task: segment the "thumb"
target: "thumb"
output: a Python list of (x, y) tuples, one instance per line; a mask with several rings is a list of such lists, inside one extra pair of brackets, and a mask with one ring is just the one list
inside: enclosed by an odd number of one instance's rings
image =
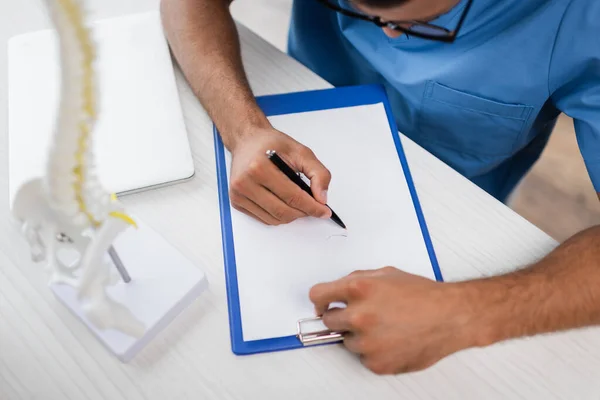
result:
[(303, 150), (297, 153), (297, 159), (295, 163), (296, 165), (305, 176), (311, 180), (311, 190), (316, 200), (323, 204), (327, 204), (327, 192), (331, 179), (331, 173), (317, 158), (313, 152), (309, 148), (304, 148)]

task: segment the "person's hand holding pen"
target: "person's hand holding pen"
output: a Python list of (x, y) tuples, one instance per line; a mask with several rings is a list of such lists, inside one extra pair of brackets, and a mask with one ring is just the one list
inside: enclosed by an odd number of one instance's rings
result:
[[(280, 131), (270, 128), (257, 130), (239, 139), (231, 149), (232, 157), (230, 196), (231, 203), (234, 208), (269, 225), (277, 225), (289, 223), (299, 218), (310, 216), (321, 218), (331, 218), (332, 211), (325, 205), (327, 201), (327, 191), (331, 178), (331, 174), (310, 149)], [(269, 159), (265, 154), (268, 149), (274, 149), (284, 161), (295, 170), (304, 174), (310, 181), (313, 198), (283, 174)]]

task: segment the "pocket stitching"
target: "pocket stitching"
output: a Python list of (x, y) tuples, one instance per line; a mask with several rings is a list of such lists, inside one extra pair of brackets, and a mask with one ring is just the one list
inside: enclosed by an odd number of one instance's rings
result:
[[(446, 87), (432, 80), (428, 80), (425, 86), (421, 100), (416, 126), (418, 132), (420, 133), (421, 139), (432, 144), (438, 145), (463, 155), (472, 155), (471, 153), (459, 150), (453, 147), (433, 138), (422, 130), (423, 121), (423, 116), (425, 108), (426, 100), (431, 100), (458, 109), (471, 111), (477, 113), (514, 120), (521, 121), (519, 132), (515, 136), (514, 143), (512, 144), (510, 152), (496, 153), (491, 153), (485, 152), (480, 154), (484, 156), (493, 157), (504, 157), (511, 153), (513, 153), (522, 137), (534, 107), (526, 105), (517, 105), (525, 110), (525, 116), (521, 118), (512, 117), (496, 114), (455, 105), (447, 102), (438, 100), (432, 97), (434, 85), (437, 84), (445, 88)], [(484, 98), (476, 96), (472, 96), (485, 101), (489, 101)], [(460, 94), (461, 92), (455, 89), (447, 88)]]
[(524, 134), (525, 128), (528, 126), (527, 121), (530, 119), (532, 111), (533, 111), (534, 107), (530, 106), (523, 106), (526, 107), (527, 112), (526, 113), (526, 117), (522, 120), (521, 129), (516, 140), (515, 140), (511, 149), (511, 152), (514, 152), (517, 146), (517, 145), (521, 140)]
[(432, 97), (427, 97), (428, 100), (436, 102), (447, 105), (451, 107), (457, 108), (463, 110), (471, 111), (480, 114), (488, 115), (493, 116), (520, 121), (525, 121), (527, 120), (533, 107), (524, 105), (522, 106), (517, 106), (527, 111), (527, 118), (520, 117), (516, 117), (506, 116), (499, 113), (494, 113), (461, 106), (457, 105), (441, 100), (436, 99)]
[[(506, 103), (490, 99), (477, 95), (465, 92), (442, 84), (434, 80), (430, 80), (427, 85), (428, 89), (426, 92), (423, 100), (426, 98), (432, 100), (445, 103), (458, 108), (465, 109), (470, 109), (476, 112), (492, 115), (504, 118), (523, 119), (524, 110), (533, 107), (523, 104), (516, 104)], [(479, 102), (483, 105), (487, 105), (502, 109), (513, 110), (516, 108), (521, 110), (521, 116), (517, 117), (513, 116), (509, 116), (499, 111), (482, 111), (457, 104), (449, 103), (448, 101), (442, 100), (433, 96), (433, 92), (436, 87), (440, 90), (440, 97), (443, 97), (443, 93), (449, 93), (459, 98), (461, 97), (472, 100), (475, 102)]]

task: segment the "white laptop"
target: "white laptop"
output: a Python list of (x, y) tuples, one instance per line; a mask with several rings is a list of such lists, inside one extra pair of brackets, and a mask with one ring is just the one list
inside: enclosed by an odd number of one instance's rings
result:
[[(194, 166), (176, 84), (172, 60), (157, 10), (152, 12), (102, 20), (91, 24), (93, 36), (98, 46), (97, 65), (99, 89), (99, 120), (93, 135), (99, 177), (109, 191), (119, 194), (125, 194), (185, 180), (194, 176)], [(8, 43), (9, 77), (9, 194), (11, 204), (20, 184), (31, 178), (43, 175), (50, 141), (54, 127), (59, 98), (60, 82), (59, 57), (56, 37), (52, 29), (12, 37)]]

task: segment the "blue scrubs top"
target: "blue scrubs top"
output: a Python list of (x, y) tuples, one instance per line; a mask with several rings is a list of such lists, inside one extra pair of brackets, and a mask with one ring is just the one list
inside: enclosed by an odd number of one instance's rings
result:
[[(540, 155), (561, 111), (573, 118), (580, 148), (595, 190), (600, 193), (600, 0), (474, 0), (457, 40), (450, 44), (405, 36), (390, 39), (374, 24), (341, 15), (314, 0), (294, 0), (288, 50), (290, 55), (335, 86), (372, 83), (385, 85), (399, 130), (463, 175), (501, 201), (505, 201), (511, 191)], [(433, 22), (453, 30), (467, 2), (462, 0), (456, 7)]]

